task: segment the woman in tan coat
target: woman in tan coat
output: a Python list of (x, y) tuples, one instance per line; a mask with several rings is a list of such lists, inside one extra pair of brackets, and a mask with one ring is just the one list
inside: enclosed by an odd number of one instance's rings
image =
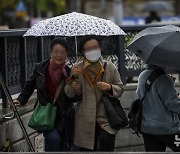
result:
[[(110, 62), (106, 62), (106, 68), (103, 67), (105, 62), (101, 56), (101, 45), (100, 41), (97, 37), (93, 36), (87, 36), (82, 38), (80, 45), (80, 51), (82, 51), (84, 58), (83, 62), (81, 62), (72, 68), (72, 76), (73, 80), (69, 79), (69, 83), (65, 86), (65, 92), (67, 96), (72, 98), (77, 94), (82, 96), (82, 100), (77, 103), (77, 107), (75, 121), (75, 135), (74, 144), (79, 147), (80, 147), (80, 151), (114, 151), (115, 137), (117, 133), (117, 130), (112, 129), (109, 124), (106, 114), (103, 102), (101, 100), (102, 96), (102, 92), (108, 92), (109, 96), (117, 98), (120, 97), (124, 90), (122, 81), (121, 81), (119, 73), (115, 66)], [(104, 76), (102, 82), (101, 76), (104, 71)]]

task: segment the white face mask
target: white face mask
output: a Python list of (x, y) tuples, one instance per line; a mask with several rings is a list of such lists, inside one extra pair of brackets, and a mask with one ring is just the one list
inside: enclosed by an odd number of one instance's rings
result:
[(101, 55), (101, 51), (98, 49), (94, 49), (96, 50), (90, 50), (92, 51), (85, 52), (85, 56), (88, 60), (88, 61), (92, 62), (96, 62), (100, 59)]

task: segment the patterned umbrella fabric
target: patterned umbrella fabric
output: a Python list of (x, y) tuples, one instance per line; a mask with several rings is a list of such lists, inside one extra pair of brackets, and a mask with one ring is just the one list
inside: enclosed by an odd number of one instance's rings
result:
[(51, 35), (56, 36), (74, 36), (93, 35), (99, 35), (103, 36), (118, 35), (125, 35), (125, 32), (117, 25), (109, 20), (104, 19), (93, 16), (80, 13), (73, 12), (68, 14), (63, 15), (41, 21), (37, 23), (24, 34), (24, 36), (47, 36)]

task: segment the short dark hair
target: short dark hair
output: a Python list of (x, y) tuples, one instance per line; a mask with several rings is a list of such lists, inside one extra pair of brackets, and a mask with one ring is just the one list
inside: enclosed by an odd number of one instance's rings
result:
[(50, 49), (52, 52), (53, 47), (58, 44), (62, 45), (66, 50), (68, 53), (68, 44), (66, 40), (60, 37), (53, 39), (50, 44)]
[(94, 35), (90, 35), (88, 36), (84, 36), (80, 39), (79, 43), (80, 41), (79, 46), (79, 51), (82, 52), (84, 48), (84, 44), (88, 41), (93, 40), (93, 39), (97, 41), (101, 48), (101, 41), (99, 37)]

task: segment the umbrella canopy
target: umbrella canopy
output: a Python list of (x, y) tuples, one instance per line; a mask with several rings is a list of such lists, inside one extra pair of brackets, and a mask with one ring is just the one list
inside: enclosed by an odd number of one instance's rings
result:
[(24, 36), (46, 36), (50, 35), (67, 36), (74, 36), (93, 35), (100, 35), (104, 36), (117, 35), (125, 35), (124, 31), (117, 25), (109, 20), (102, 19), (97, 17), (84, 14), (80, 13), (72, 12), (74, 13), (71, 13), (59, 16), (41, 21), (37, 23), (24, 34)]
[(147, 3), (146, 3), (143, 8), (143, 10), (152, 12), (163, 11), (169, 11), (173, 10), (173, 8), (168, 2), (162, 1), (152, 1)]
[(168, 26), (156, 27), (151, 27), (147, 28), (135, 35), (135, 36), (128, 46), (128, 49), (134, 53), (142, 59), (145, 63), (150, 64), (178, 69), (180, 70), (180, 64), (179, 60), (180, 56), (180, 28), (176, 26), (170, 25), (166, 25)]

